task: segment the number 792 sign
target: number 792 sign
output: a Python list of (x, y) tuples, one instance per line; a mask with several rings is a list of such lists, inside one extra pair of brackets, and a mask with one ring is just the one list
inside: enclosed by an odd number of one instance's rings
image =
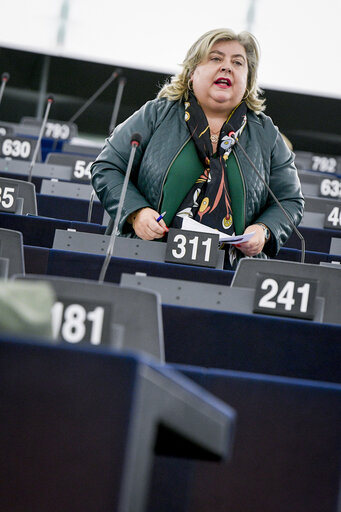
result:
[(315, 315), (315, 300), (318, 280), (300, 278), (291, 276), (283, 276), (259, 273), (257, 279), (253, 312), (273, 315), (288, 316), (313, 320)]

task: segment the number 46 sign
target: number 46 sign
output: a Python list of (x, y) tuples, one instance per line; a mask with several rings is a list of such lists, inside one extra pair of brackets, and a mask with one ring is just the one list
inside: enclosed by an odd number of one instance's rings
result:
[(326, 207), (326, 211), (325, 218), (324, 227), (332, 229), (341, 229), (341, 207), (331, 203), (328, 203)]

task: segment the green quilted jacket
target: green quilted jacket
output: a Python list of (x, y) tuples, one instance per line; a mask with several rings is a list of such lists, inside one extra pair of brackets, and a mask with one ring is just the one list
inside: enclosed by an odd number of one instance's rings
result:
[[(184, 119), (184, 108), (183, 103), (162, 98), (149, 101), (122, 124), (118, 126), (106, 141), (103, 149), (91, 167), (92, 183), (98, 197), (110, 216), (114, 220), (131, 149), (130, 142), (132, 135), (137, 132), (142, 136), (141, 144), (136, 153), (119, 226), (120, 235), (133, 236), (132, 228), (126, 221), (129, 214), (143, 207), (151, 207), (159, 212), (162, 199), (163, 186), (172, 163), (191, 137)], [(277, 128), (268, 116), (248, 111), (248, 122), (239, 139), (246, 152), (276, 196), (294, 224), (298, 225), (303, 215), (304, 201), (294, 161), (294, 154), (289, 150)], [(240, 210), (244, 212), (242, 224), (244, 228), (256, 222), (261, 222), (267, 225), (271, 232), (271, 241), (265, 245), (264, 252), (271, 256), (275, 255), (291, 234), (292, 228), (281, 210), (269, 194), (261, 179), (257, 175), (239, 148), (235, 146), (233, 150), (241, 176), (243, 187), (243, 204)]]

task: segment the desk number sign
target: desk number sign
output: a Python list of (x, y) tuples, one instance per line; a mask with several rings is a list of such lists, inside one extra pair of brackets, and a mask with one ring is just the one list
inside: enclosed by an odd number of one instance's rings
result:
[(16, 200), (18, 196), (18, 185), (13, 185), (10, 181), (6, 182), (6, 180), (2, 180), (0, 186), (0, 211), (5, 212), (10, 212), (14, 213), (16, 210)]
[(24, 160), (28, 160), (32, 158), (35, 145), (35, 141), (26, 138), (20, 137), (16, 137), (6, 136), (0, 138), (0, 156), (4, 158), (8, 157), (10, 158)]
[(319, 196), (324, 197), (335, 199), (341, 199), (341, 180), (335, 179), (323, 178), (320, 182), (319, 192)]
[(219, 235), (192, 231), (182, 230), (171, 228), (168, 233), (165, 261), (168, 262), (210, 267), (216, 267), (218, 259), (218, 253)]
[(259, 273), (257, 279), (253, 312), (272, 315), (276, 315), (300, 318), (313, 320), (315, 313), (315, 302), (317, 286), (317, 280), (300, 278), (291, 276), (282, 276), (263, 273)]
[(319, 171), (323, 172), (336, 173), (337, 171), (338, 162), (336, 158), (331, 156), (321, 155), (313, 155), (312, 158), (311, 167), (313, 171)]
[(324, 227), (331, 229), (341, 229), (341, 203), (340, 206), (335, 205), (335, 203), (327, 203), (326, 208)]
[(46, 124), (44, 136), (47, 138), (66, 140), (70, 138), (71, 130), (70, 125), (66, 123), (61, 123), (49, 121)]
[(112, 305), (108, 303), (97, 304), (92, 301), (64, 299), (60, 299), (53, 305), (52, 312), (52, 324), (53, 338), (58, 339), (73, 344), (109, 345), (110, 341), (110, 337)]
[(91, 176), (90, 169), (93, 162), (93, 159), (76, 159), (73, 166), (73, 172), (72, 179), (79, 181), (85, 181), (89, 182), (91, 178)]

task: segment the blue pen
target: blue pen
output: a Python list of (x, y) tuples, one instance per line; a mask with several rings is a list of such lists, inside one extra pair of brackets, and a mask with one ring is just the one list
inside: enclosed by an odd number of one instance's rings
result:
[(156, 220), (156, 222), (160, 222), (161, 218), (162, 220), (163, 218), (167, 212), (166, 211), (162, 213)]

